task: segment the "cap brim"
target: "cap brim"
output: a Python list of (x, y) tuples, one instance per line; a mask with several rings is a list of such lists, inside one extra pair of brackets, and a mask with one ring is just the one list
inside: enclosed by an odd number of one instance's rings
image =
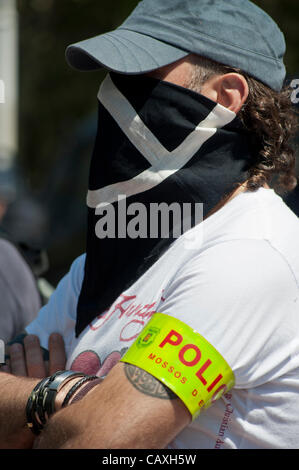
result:
[(70, 45), (66, 50), (66, 61), (75, 69), (87, 71), (103, 68), (120, 73), (131, 74), (136, 74), (148, 72), (172, 63), (182, 58), (187, 56), (189, 52), (182, 50), (151, 37), (130, 30), (118, 28), (120, 29), (101, 35)]

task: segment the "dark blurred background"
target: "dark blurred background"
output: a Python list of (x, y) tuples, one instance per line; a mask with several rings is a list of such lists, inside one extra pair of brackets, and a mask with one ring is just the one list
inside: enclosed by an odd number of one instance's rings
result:
[[(131, 0), (16, 0), (18, 28), (18, 96), (17, 100), (18, 134), (14, 169), (5, 181), (11, 181), (9, 205), (3, 220), (3, 226), (35, 246), (45, 248), (48, 253), (50, 264), (45, 277), (54, 285), (65, 274), (74, 258), (85, 251), (86, 210), (85, 205), (89, 162), (94, 140), (96, 127), (97, 92), (104, 75), (101, 71), (87, 73), (74, 71), (66, 64), (64, 56), (66, 45), (114, 29), (123, 21), (139, 1)], [(286, 63), (290, 79), (299, 78), (299, 2), (292, 0), (263, 0), (254, 2), (263, 8), (276, 20), (285, 34), (288, 47)], [(297, 188), (286, 200), (290, 207), (299, 215), (299, 191)], [(1, 4), (15, 0), (0, 0)], [(18, 191), (14, 195), (14, 184)]]

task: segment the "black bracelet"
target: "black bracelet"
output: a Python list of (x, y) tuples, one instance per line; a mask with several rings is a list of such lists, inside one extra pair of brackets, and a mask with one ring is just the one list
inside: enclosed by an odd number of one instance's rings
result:
[(56, 376), (60, 375), (64, 371), (59, 371), (54, 374), (41, 380), (34, 388), (29, 397), (26, 407), (27, 426), (29, 427), (34, 434), (38, 435), (43, 428), (46, 422), (46, 418), (44, 414), (43, 407), (41, 406), (41, 402), (43, 395), (44, 391), (48, 384), (54, 380)]
[(80, 372), (68, 371), (59, 371), (51, 376), (43, 379), (36, 385), (31, 393), (27, 402), (26, 411), (27, 425), (34, 434), (38, 435), (41, 431), (51, 415), (55, 412), (55, 398), (61, 386), (73, 377), (86, 377), (86, 374)]
[(36, 404), (38, 396), (39, 389), (49, 380), (49, 377), (42, 379), (34, 388), (31, 393), (27, 402), (26, 409), (27, 426), (28, 426), (33, 433), (37, 435), (39, 434), (41, 429), (42, 429), (42, 425), (37, 421), (36, 416)]
[(49, 415), (46, 410), (44, 405), (45, 397), (47, 390), (50, 385), (56, 378), (64, 373), (64, 371), (58, 371), (48, 378), (48, 380), (41, 384), (41, 385), (38, 390), (35, 409), (38, 419), (41, 423), (43, 427), (46, 423), (49, 417)]
[(65, 371), (61, 376), (57, 377), (48, 385), (47, 385), (43, 400), (43, 407), (48, 417), (50, 417), (55, 411), (55, 398), (62, 385), (63, 385), (71, 379), (77, 377), (86, 377), (87, 375), (81, 372), (69, 371)]
[(65, 407), (68, 403), (71, 397), (74, 395), (78, 388), (80, 388), (81, 385), (92, 380), (98, 379), (98, 377), (96, 376), (86, 376), (74, 384), (69, 391), (65, 397), (63, 403), (62, 402), (62, 407)]

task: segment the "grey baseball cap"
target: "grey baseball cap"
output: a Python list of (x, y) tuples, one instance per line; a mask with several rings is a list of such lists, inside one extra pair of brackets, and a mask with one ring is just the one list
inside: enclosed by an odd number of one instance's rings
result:
[(268, 14), (248, 0), (142, 0), (121, 26), (114, 30), (68, 46), (66, 56), (68, 63), (75, 68), (81, 70), (92, 70), (103, 67), (110, 70), (126, 74), (136, 74), (145, 73), (174, 62), (192, 53), (206, 57), (223, 64), (239, 68), (248, 74), (258, 79), (273, 89), (279, 91), (282, 87), (286, 73), (283, 58), (285, 51), (285, 42), (283, 34), (277, 25)]

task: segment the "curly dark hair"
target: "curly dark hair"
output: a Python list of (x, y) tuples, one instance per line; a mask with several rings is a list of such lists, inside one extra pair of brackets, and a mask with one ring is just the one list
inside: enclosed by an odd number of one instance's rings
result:
[(252, 139), (252, 143), (257, 159), (254, 165), (250, 170), (250, 177), (247, 184), (248, 189), (255, 189), (266, 183), (274, 185), (278, 191), (282, 192), (289, 191), (295, 188), (297, 181), (295, 171), (295, 147), (293, 143), (293, 139), (298, 127), (298, 119), (291, 102), (291, 91), (288, 87), (284, 87), (280, 92), (274, 91), (267, 86), (249, 76), (245, 76), (249, 87), (249, 95), (246, 103), (240, 113), (240, 117), (247, 129), (251, 131)]
[(188, 84), (192, 90), (199, 92), (207, 79), (216, 74), (223, 74), (233, 72), (243, 75), (249, 85), (249, 95), (238, 115), (248, 130), (255, 159), (249, 171), (249, 178), (247, 182), (247, 189), (253, 191), (266, 184), (275, 188), (278, 192), (282, 193), (293, 190), (297, 184), (295, 165), (295, 148), (294, 137), (298, 127), (298, 117), (291, 100), (291, 87), (285, 87), (279, 92), (273, 90), (266, 85), (239, 69), (220, 64), (209, 59), (193, 55), (190, 60), (194, 66), (192, 75)]

